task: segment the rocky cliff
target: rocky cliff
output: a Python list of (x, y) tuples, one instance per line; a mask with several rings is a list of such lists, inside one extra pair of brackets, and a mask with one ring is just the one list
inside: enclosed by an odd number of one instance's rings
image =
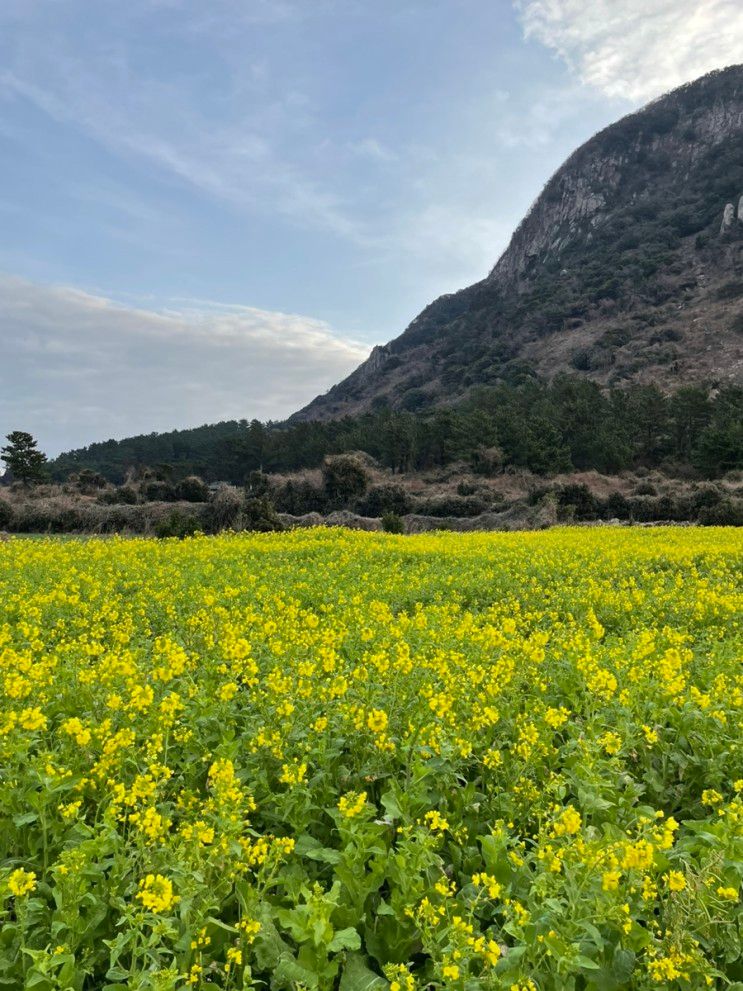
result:
[(375, 348), (368, 360), (346, 379), (294, 416), (298, 419), (328, 419), (386, 404), (412, 410), (454, 401), (474, 386), (566, 372), (588, 376), (604, 385), (652, 381), (667, 389), (691, 382), (743, 381), (743, 66), (734, 66), (687, 84), (603, 130), (575, 151), (546, 185), (489, 275), (479, 283), (434, 301), (391, 344)]

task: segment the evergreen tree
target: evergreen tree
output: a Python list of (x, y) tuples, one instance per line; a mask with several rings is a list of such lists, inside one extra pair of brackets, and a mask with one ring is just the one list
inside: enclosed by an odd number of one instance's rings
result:
[(18, 479), (27, 485), (44, 481), (47, 476), (46, 464), (47, 460), (46, 455), (37, 449), (37, 443), (30, 433), (22, 431), (13, 431), (6, 436), (8, 443), (0, 451), (0, 455), (14, 479)]

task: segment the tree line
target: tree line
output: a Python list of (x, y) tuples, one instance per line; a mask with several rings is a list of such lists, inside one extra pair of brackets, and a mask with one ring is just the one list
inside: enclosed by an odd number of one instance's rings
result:
[(691, 469), (709, 479), (743, 467), (743, 388), (729, 384), (716, 390), (692, 385), (667, 396), (653, 385), (603, 391), (593, 382), (565, 375), (548, 384), (533, 380), (516, 386), (506, 385), (476, 389), (462, 404), (413, 413), (380, 406), (365, 415), (326, 422), (262, 423), (256, 420), (230, 421), (186, 430), (107, 441), (64, 454), (49, 464), (52, 477), (61, 480), (85, 467), (118, 484), (136, 467), (167, 465), (177, 478), (197, 474), (209, 481), (228, 481), (242, 486), (253, 471), (286, 472), (319, 466), (327, 455), (362, 450), (394, 472), (420, 471), (462, 461), (486, 475), (510, 465), (527, 468), (540, 475), (592, 468), (607, 474), (638, 467), (665, 467), (671, 471)]

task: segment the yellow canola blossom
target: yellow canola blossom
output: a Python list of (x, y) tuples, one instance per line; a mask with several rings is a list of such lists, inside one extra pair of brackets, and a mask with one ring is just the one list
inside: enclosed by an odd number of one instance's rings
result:
[(721, 987), (739, 982), (743, 809), (742, 531), (730, 528), (571, 528), (539, 533), (389, 535), (318, 528), (281, 534), (229, 534), (185, 539), (10, 540), (0, 544), (0, 838), (0, 972), (8, 986), (129, 986), (164, 991), (215, 988), (388, 986), (392, 990), (549, 991), (607, 983), (621, 991)]

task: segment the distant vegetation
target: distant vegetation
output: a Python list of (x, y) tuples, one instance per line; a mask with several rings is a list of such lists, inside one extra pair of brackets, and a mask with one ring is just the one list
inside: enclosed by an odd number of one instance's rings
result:
[(327, 455), (362, 450), (392, 472), (415, 472), (464, 461), (478, 474), (491, 475), (510, 465), (544, 475), (591, 468), (608, 474), (627, 469), (661, 467), (712, 478), (743, 467), (743, 387), (727, 386), (716, 392), (688, 386), (667, 397), (651, 385), (604, 391), (591, 382), (564, 375), (548, 385), (530, 379), (519, 385), (477, 389), (462, 405), (420, 412), (379, 409), (366, 415), (329, 422), (302, 422), (286, 426), (236, 420), (187, 430), (106, 441), (62, 455), (49, 466), (57, 481), (86, 468), (119, 485), (133, 469), (159, 465), (175, 484), (192, 475), (243, 485), (253, 471), (287, 472), (319, 467)]

